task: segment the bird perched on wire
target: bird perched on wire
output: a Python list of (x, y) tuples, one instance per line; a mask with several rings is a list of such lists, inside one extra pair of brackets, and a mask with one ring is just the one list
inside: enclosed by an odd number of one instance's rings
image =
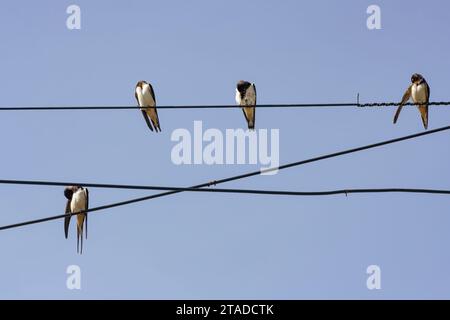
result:
[(396, 123), (404, 104), (411, 98), (416, 105), (421, 115), (422, 121), (425, 129), (429, 128), (428, 127), (428, 112), (429, 106), (428, 106), (430, 94), (430, 89), (428, 84), (422, 75), (416, 73), (412, 75), (411, 80), (412, 83), (405, 92), (400, 105), (397, 110), (395, 114), (393, 122)]
[(64, 228), (66, 240), (68, 237), (68, 232), (72, 213), (81, 213), (76, 215), (77, 223), (77, 251), (82, 255), (83, 247), (83, 240), (84, 224), (86, 229), (86, 240), (87, 238), (87, 212), (83, 212), (89, 209), (89, 194), (88, 189), (80, 186), (69, 186), (64, 189), (64, 194), (67, 199), (66, 209), (65, 211), (66, 215), (64, 223)]
[(255, 111), (256, 101), (257, 97), (255, 84), (246, 81), (240, 80), (237, 84), (236, 91), (236, 95), (235, 97), (237, 104), (241, 106), (246, 120), (248, 124), (248, 129), (253, 130), (255, 127)]
[(141, 111), (146, 122), (150, 130), (153, 131), (155, 130), (156, 132), (161, 131), (160, 124), (156, 107), (156, 99), (153, 88), (151, 84), (144, 81), (138, 81), (136, 85), (135, 92), (135, 96), (139, 106), (141, 107)]

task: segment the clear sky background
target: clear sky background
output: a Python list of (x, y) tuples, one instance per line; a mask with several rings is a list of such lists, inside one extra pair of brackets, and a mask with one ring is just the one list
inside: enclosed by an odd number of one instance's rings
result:
[[(83, 1), (0, 1), (0, 106), (135, 105), (134, 86), (141, 78), (153, 83), (159, 105), (233, 104), (236, 80), (245, 79), (256, 83), (259, 103), (353, 102), (359, 91), (362, 102), (400, 100), (413, 72), (422, 73), (430, 84), (432, 101), (449, 100), (450, 44), (448, 40), (450, 4), (446, 1)], [(402, 194), (358, 195), (303, 198), (224, 194), (185, 193), (91, 214), (89, 220), (89, 236), (82, 256), (77, 255), (74, 223), (68, 240), (64, 239), (62, 220), (0, 232), (0, 298), (88, 299), (97, 298), (182, 299), (254, 298), (259, 299), (345, 298), (450, 298), (450, 200), (449, 196)], [(193, 129), (193, 120), (202, 120), (204, 128), (245, 128), (246, 124), (240, 109), (210, 110), (159, 110), (162, 134), (150, 133), (139, 111), (1, 112), (0, 117), (0, 179), (70, 180), (88, 182), (187, 186), (258, 169), (260, 165), (174, 165), (171, 161), (171, 133), (178, 128)], [(338, 188), (393, 187), (450, 188), (450, 134), (445, 132), (415, 140), (287, 170), (273, 176), (260, 176), (222, 185), (226, 187), (317, 191)], [(423, 131), (418, 110), (406, 107), (395, 127), (392, 123), (394, 108), (360, 109), (346, 108), (257, 110), (256, 128), (280, 129), (280, 162), (284, 163)], [(65, 203), (63, 188), (0, 185), (0, 225), (64, 213)], [(91, 207), (152, 193), (150, 192), (91, 189)], [(81, 6), (82, 30), (69, 31), (66, 27), (66, 9), (71, 3)], [(450, 124), (450, 112), (446, 107), (430, 107), (430, 129)], [(66, 289), (66, 267), (73, 264), (81, 266), (82, 290)], [(366, 267), (373, 264), (380, 265), (382, 290), (366, 289)], [(373, 3), (381, 6), (382, 30), (367, 30), (367, 7)]]

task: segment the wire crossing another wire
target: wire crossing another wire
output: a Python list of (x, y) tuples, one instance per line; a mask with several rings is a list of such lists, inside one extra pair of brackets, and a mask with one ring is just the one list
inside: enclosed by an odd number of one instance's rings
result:
[(352, 189), (354, 188), (320, 191), (296, 191), (274, 190), (248, 189), (226, 188), (202, 189), (190, 187), (164, 186), (135, 185), (113, 184), (74, 182), (38, 181), (28, 180), (6, 180), (0, 179), (0, 184), (24, 185), (41, 186), (59, 186), (63, 187), (68, 186), (80, 186), (92, 188), (120, 189), (135, 190), (148, 190), (171, 191), (197, 192), (216, 193), (256, 194), (265, 195), (305, 196), (322, 196), (343, 194), (368, 193), (414, 193), (450, 195), (450, 190), (418, 188), (364, 188)]
[[(196, 189), (213, 186), (224, 183), (238, 180), (258, 175), (262, 173), (276, 170), (280, 170), (303, 165), (349, 154), (379, 147), (403, 141), (410, 140), (444, 131), (450, 130), (450, 125), (444, 127), (405, 136), (359, 147), (345, 150), (316, 157), (286, 164), (279, 167), (255, 171), (222, 179), (211, 181), (190, 187), (187, 189)], [(84, 212), (93, 212), (131, 204), (166, 196), (171, 195), (185, 191), (185, 190), (178, 189), (165, 192), (119, 202), (93, 208)], [(0, 230), (10, 229), (28, 225), (46, 222), (67, 217), (66, 213), (59, 215), (47, 217), (35, 220), (31, 220), (9, 225), (1, 226)], [(73, 212), (70, 216), (81, 214), (82, 212)]]

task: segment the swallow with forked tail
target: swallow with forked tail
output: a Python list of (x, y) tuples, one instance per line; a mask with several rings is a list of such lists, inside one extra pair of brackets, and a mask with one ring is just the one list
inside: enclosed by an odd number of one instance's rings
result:
[(395, 114), (393, 122), (396, 123), (404, 104), (411, 98), (416, 105), (421, 115), (422, 120), (424, 128), (427, 129), (428, 127), (428, 113), (429, 105), (430, 89), (428, 84), (422, 75), (416, 73), (411, 76), (411, 84), (405, 92), (400, 105), (397, 110)]
[(135, 92), (135, 96), (144, 118), (150, 130), (153, 131), (155, 130), (156, 132), (161, 131), (160, 124), (156, 107), (156, 99), (153, 88), (151, 84), (144, 81), (139, 81), (136, 85)]
[(87, 238), (87, 212), (86, 212), (89, 208), (89, 194), (88, 189), (80, 186), (70, 186), (65, 188), (64, 194), (67, 199), (66, 209), (65, 211), (66, 215), (64, 223), (64, 228), (66, 240), (68, 238), (68, 234), (70, 221), (72, 215), (76, 212), (77, 226), (77, 251), (82, 255), (83, 247), (83, 241), (84, 225), (86, 233), (86, 240)]
[(248, 124), (248, 129), (253, 130), (255, 127), (255, 111), (256, 101), (257, 97), (255, 84), (242, 80), (237, 83), (236, 94), (235, 98), (238, 105), (241, 106), (246, 120)]

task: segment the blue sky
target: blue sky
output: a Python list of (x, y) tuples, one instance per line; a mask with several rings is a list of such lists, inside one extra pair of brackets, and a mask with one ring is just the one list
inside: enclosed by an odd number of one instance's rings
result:
[[(256, 83), (259, 103), (349, 102), (359, 93), (363, 102), (400, 100), (413, 72), (423, 73), (431, 88), (431, 101), (448, 100), (450, 4), (444, 1), (195, 1), (30, 1), (26, 2), (2, 1), (0, 5), (1, 106), (134, 105), (134, 85), (143, 78), (153, 84), (159, 105), (233, 104), (236, 80), (245, 79)], [(75, 226), (65, 241), (61, 220), (0, 232), (0, 298), (115, 299), (205, 299), (414, 298), (450, 298), (449, 197), (405, 194), (335, 196), (320, 198), (276, 197), (249, 195), (185, 193), (89, 215), (89, 235), (82, 257), (76, 254)], [(174, 144), (169, 137), (176, 128), (192, 129), (194, 120), (202, 120), (204, 128), (228, 129), (246, 127), (241, 110), (159, 110), (162, 134), (149, 133), (139, 111), (2, 112), (0, 116), (0, 179), (70, 180), (91, 182), (187, 186), (258, 169), (260, 165), (174, 165), (169, 157)], [(448, 133), (444, 132), (404, 143), (283, 171), (274, 176), (260, 176), (223, 185), (223, 187), (296, 190), (323, 190), (337, 188), (391, 187), (450, 188)], [(422, 131), (418, 110), (406, 107), (395, 127), (392, 123), (394, 109), (330, 109), (257, 109), (256, 128), (280, 129), (280, 163), (284, 163)], [(62, 213), (66, 204), (62, 188), (0, 185), (0, 225)], [(148, 194), (144, 192), (91, 189), (91, 207)], [(382, 290), (366, 289), (366, 267), (375, 263), (381, 267)], [(430, 107), (430, 129), (450, 124), (450, 114), (445, 107)], [(66, 8), (72, 3), (81, 6), (81, 30), (66, 29)], [(368, 30), (366, 8), (373, 3), (381, 7), (382, 30)], [(66, 289), (67, 265), (81, 266), (82, 290)]]

